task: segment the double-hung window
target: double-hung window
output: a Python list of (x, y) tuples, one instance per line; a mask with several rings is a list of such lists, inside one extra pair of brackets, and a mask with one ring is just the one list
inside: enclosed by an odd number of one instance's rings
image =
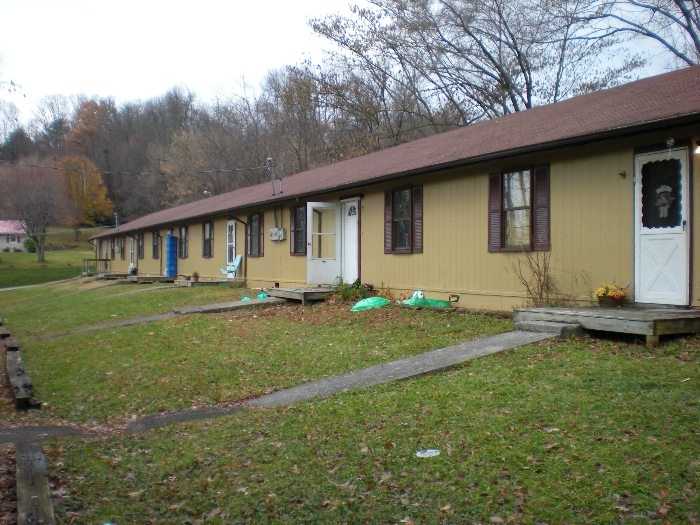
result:
[(262, 257), (264, 254), (264, 240), (263, 215), (259, 213), (248, 216), (247, 235), (247, 255), (251, 257)]
[(511, 251), (545, 251), (550, 249), (550, 208), (549, 165), (541, 165), (491, 174), (489, 180), (489, 203), (488, 208), (489, 220), (488, 247), (490, 252)]
[(179, 236), (178, 251), (178, 255), (180, 259), (188, 259), (188, 244), (189, 240), (188, 227), (184, 225), (179, 227)]
[(411, 186), (387, 191), (385, 192), (384, 235), (384, 243), (385, 253), (400, 254), (423, 253), (423, 191), (422, 186)]
[(291, 226), (290, 231), (290, 255), (306, 255), (307, 251), (306, 245), (307, 241), (306, 219), (306, 205), (296, 206), (291, 208), (291, 218), (290, 222)]
[(209, 258), (213, 257), (213, 226), (212, 222), (206, 222), (202, 224), (202, 258)]

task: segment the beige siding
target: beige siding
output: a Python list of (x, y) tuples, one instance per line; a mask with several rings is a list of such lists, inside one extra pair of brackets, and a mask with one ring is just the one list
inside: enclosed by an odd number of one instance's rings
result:
[[(264, 257), (246, 257), (247, 265), (247, 284), (251, 287), (273, 287), (277, 284), (282, 287), (301, 286), (306, 285), (306, 257), (290, 255), (290, 212), (289, 207), (278, 207), (274, 209), (265, 209), (263, 222), (264, 234), (263, 244), (264, 248)], [(269, 232), (275, 225), (285, 228), (286, 232), (285, 241), (271, 241)], [(245, 240), (242, 227), (241, 230), (240, 243), (242, 253)], [(242, 218), (247, 222), (247, 216)]]

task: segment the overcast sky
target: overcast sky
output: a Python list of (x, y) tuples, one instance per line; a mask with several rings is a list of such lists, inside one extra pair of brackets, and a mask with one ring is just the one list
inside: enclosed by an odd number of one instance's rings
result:
[(27, 121), (40, 98), (49, 95), (112, 97), (119, 104), (129, 101), (144, 101), (164, 94), (176, 85), (195, 92), (200, 102), (242, 93), (243, 79), (256, 89), (266, 72), (310, 58), (320, 60), (322, 47), (330, 44), (315, 36), (308, 25), (308, 19), (338, 12), (347, 13), (354, 0), (0, 0), (0, 82), (14, 81), (22, 87), (16, 95), (0, 89), (0, 100), (13, 102), (21, 109), (21, 120)]

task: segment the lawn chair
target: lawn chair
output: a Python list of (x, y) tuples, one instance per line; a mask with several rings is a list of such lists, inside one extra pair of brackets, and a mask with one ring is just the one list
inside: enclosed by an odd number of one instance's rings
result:
[(227, 265), (219, 270), (229, 279), (235, 279), (238, 271), (240, 267), (242, 260), (242, 255), (237, 255), (232, 263), (227, 264)]

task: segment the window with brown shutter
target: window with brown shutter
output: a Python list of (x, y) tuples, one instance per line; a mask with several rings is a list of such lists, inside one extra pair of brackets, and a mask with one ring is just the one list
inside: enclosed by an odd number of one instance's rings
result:
[(423, 249), (423, 191), (422, 186), (414, 186), (385, 191), (384, 251), (388, 254), (401, 254), (422, 253)]
[(206, 222), (202, 224), (202, 258), (209, 258), (213, 257), (213, 232), (214, 234), (213, 225), (211, 222)]
[(306, 255), (307, 251), (307, 237), (306, 224), (306, 205), (296, 206), (291, 208), (290, 227), (290, 255)]
[(187, 259), (188, 257), (189, 235), (188, 230), (188, 226), (184, 225), (179, 227), (178, 252), (178, 257), (181, 259)]
[(489, 177), (488, 228), (488, 248), (490, 252), (532, 250), (545, 251), (550, 249), (550, 210), (549, 165), (540, 165), (534, 167), (517, 169), (499, 173), (493, 173)]
[(263, 215), (259, 213), (248, 216), (247, 255), (251, 257), (262, 257), (264, 254), (263, 248), (264, 244), (264, 238)]

